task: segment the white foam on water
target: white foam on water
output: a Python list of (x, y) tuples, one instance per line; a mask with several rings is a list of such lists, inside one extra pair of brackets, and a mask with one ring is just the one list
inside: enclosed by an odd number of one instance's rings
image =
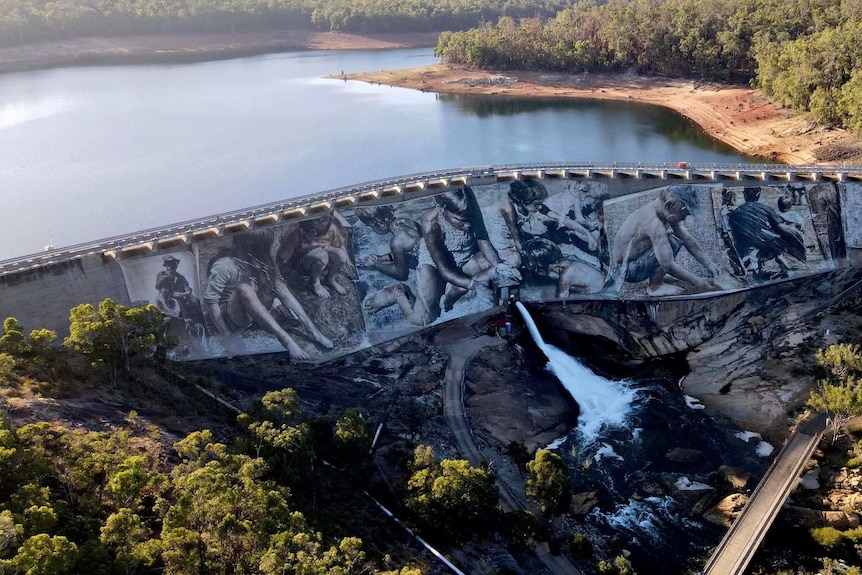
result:
[(547, 445), (544, 449), (549, 450), (557, 449), (562, 446), (563, 443), (568, 439), (568, 435), (557, 438), (553, 441)]
[(756, 451), (757, 455), (761, 457), (767, 457), (773, 452), (774, 448), (772, 445), (765, 441), (761, 441), (757, 444)]
[(684, 491), (697, 491), (710, 490), (713, 488), (708, 485), (701, 482), (695, 481), (691, 481), (688, 477), (682, 476), (675, 482), (675, 486), (677, 490)]
[(756, 432), (746, 431), (741, 431), (734, 434), (737, 438), (743, 441), (748, 442), (753, 438), (757, 438), (757, 439), (761, 438), (761, 434)]
[(684, 396), (686, 404), (690, 409), (697, 410), (703, 410), (706, 406), (701, 403), (698, 399), (691, 396), (686, 395)]
[(610, 458), (617, 459), (621, 461), (624, 461), (623, 457), (616, 453), (612, 446), (606, 443), (601, 443), (601, 445), (594, 455), (594, 459), (598, 461), (604, 458)]
[(592, 372), (575, 359), (562, 350), (544, 341), (528, 311), (521, 302), (515, 302), (533, 339), (549, 360), (548, 368), (559, 380), (580, 407), (580, 413), (578, 419), (578, 428), (585, 442), (590, 443), (596, 439), (602, 428), (623, 426), (637, 392), (628, 387), (627, 383), (622, 381), (613, 381), (597, 375)]

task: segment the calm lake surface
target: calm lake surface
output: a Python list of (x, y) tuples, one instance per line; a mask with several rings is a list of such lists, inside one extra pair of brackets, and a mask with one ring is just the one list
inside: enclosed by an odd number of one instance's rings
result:
[(70, 68), (0, 75), (0, 200), (5, 225), (0, 226), (0, 260), (39, 251), (49, 244), (59, 247), (369, 181), (418, 172), (475, 165), (555, 161), (630, 162), (735, 162), (752, 160), (708, 137), (684, 118), (663, 109), (626, 103), (450, 96), (322, 78), (327, 75), (435, 64), (431, 48), (377, 51), (323, 51), (297, 52), (194, 64)]

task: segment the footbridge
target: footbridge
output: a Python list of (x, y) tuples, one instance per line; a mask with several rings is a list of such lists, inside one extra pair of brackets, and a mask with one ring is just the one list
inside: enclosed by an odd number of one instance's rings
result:
[[(288, 353), (292, 361), (325, 362), (444, 322), (491, 310), (513, 296), (547, 314), (555, 331), (627, 344), (644, 358), (691, 351), (728, 328), (748, 338), (762, 338), (763, 316), (814, 301), (808, 312), (825, 308), (862, 283), (862, 166), (835, 166), (549, 163), (459, 168), (366, 183), (11, 259), (0, 262), (0, 318), (16, 317), (25, 329), (48, 328), (67, 335), (71, 307), (110, 298), (125, 305), (152, 304), (162, 309), (180, 343), (175, 359), (207, 359), (259, 353)], [(822, 421), (803, 427), (786, 446), (745, 512), (706, 570), (711, 575), (741, 573), (781, 505), (819, 437)], [(751, 321), (733, 320), (746, 305), (759, 311)]]
[(785, 501), (797, 484), (804, 466), (814, 451), (824, 431), (826, 420), (825, 414), (808, 418), (788, 439), (763, 478), (753, 493), (751, 498), (716, 549), (703, 570), (703, 575), (742, 575), (747, 567)]

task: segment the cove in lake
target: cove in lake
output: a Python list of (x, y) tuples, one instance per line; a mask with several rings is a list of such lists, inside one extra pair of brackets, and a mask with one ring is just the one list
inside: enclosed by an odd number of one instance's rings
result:
[(67, 68), (0, 75), (0, 176), (3, 212), (12, 215), (0, 231), (0, 259), (36, 252), (49, 244), (59, 247), (318, 192), (342, 186), (418, 172), (475, 165), (556, 161), (728, 163), (752, 160), (709, 138), (683, 117), (664, 109), (621, 102), (451, 96), (323, 78), (334, 74), (421, 66), (435, 63), (431, 48), (376, 51), (318, 51), (277, 54), (205, 63)]

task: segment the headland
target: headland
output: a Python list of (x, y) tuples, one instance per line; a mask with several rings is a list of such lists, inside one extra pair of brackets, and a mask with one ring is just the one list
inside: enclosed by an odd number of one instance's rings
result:
[(768, 101), (761, 91), (744, 86), (703, 83), (690, 80), (628, 74), (572, 74), (511, 71), (499, 72), (473, 69), (447, 64), (401, 70), (372, 72), (346, 75), (347, 79), (450, 94), (481, 94), (516, 97), (541, 97), (614, 100), (664, 106), (677, 112), (697, 124), (709, 135), (746, 154), (762, 158), (766, 161), (793, 164), (833, 163), (857, 163), (862, 157), (862, 139), (845, 130), (822, 127), (797, 114)]

